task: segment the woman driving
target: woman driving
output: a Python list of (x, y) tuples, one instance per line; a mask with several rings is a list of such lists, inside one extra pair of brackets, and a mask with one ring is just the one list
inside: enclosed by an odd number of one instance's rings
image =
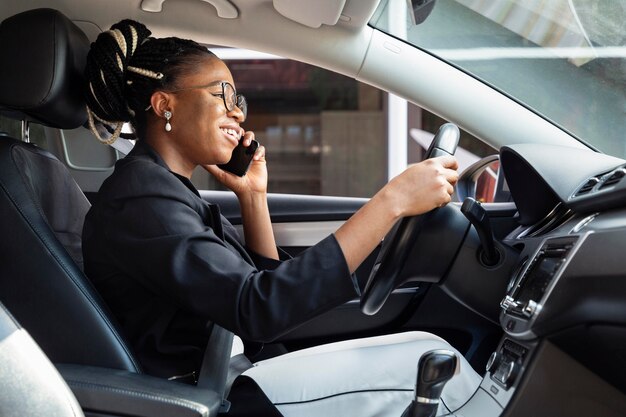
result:
[[(98, 199), (84, 220), (83, 247), (86, 273), (111, 308), (148, 374), (170, 378), (193, 375), (199, 368), (213, 322), (250, 341), (272, 341), (310, 319), (361, 295), (353, 272), (375, 248), (399, 218), (423, 213), (449, 203), (457, 177), (455, 158), (441, 157), (413, 165), (387, 184), (334, 233), (292, 260), (276, 247), (267, 204), (268, 173), (263, 145), (256, 150), (248, 174), (240, 178), (216, 166), (227, 162), (240, 140), (249, 147), (255, 133), (242, 129), (248, 107), (244, 97), (236, 93), (236, 86), (227, 65), (204, 47), (190, 40), (150, 37), (151, 32), (139, 22), (124, 20), (100, 35), (92, 45), (88, 58), (86, 93), (91, 130), (102, 142), (111, 143), (120, 135), (122, 124), (129, 121), (137, 139), (134, 149), (115, 165), (114, 173), (103, 183)], [(422, 352), (436, 348), (453, 348), (435, 335), (419, 332), (342, 342), (296, 352), (259, 362), (243, 373), (231, 392), (232, 415), (246, 413), (240, 406), (244, 390), (252, 390), (279, 415), (400, 415), (412, 398), (417, 360)], [(243, 241), (215, 204), (204, 201), (190, 180), (193, 170), (200, 165), (236, 195), (240, 206), (244, 233)], [(481, 380), (461, 356), (461, 373), (452, 379), (443, 394), (449, 408), (465, 403)], [(100, 125), (114, 132), (111, 137), (102, 138)]]

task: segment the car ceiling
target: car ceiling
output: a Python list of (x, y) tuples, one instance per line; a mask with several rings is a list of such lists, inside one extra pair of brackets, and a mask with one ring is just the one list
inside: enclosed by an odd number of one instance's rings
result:
[[(156, 37), (175, 36), (190, 38), (208, 45), (219, 45), (257, 50), (294, 59), (326, 68), (399, 95), (450, 121), (497, 148), (508, 143), (539, 142), (582, 147), (580, 143), (567, 134), (503, 95), (433, 57), (414, 48), (408, 48), (399, 41), (376, 31), (367, 25), (380, 0), (347, 0), (342, 10), (343, 17), (334, 25), (323, 24), (318, 28), (312, 28), (284, 17), (275, 8), (272, 0), (231, 0), (238, 10), (238, 17), (234, 19), (220, 18), (210, 1), (228, 1), (224, 0), (164, 0), (161, 12), (145, 12), (141, 7), (143, 1), (161, 1), (157, 0), (24, 0), (0, 3), (1, 16), (8, 16), (37, 7), (54, 7), (65, 14), (79, 25), (91, 40), (120, 19), (129, 18), (139, 20), (148, 26)], [(325, 3), (335, 8), (345, 0), (323, 0), (315, 3), (320, 9)], [(266, 29), (280, 27), (280, 31)]]
[[(341, 20), (334, 26), (324, 25), (319, 28), (311, 28), (290, 20), (282, 15), (274, 8), (272, 0), (231, 0), (239, 12), (238, 18), (232, 19), (219, 17), (215, 8), (208, 2), (213, 0), (164, 0), (160, 12), (147, 12), (142, 9), (142, 3), (150, 0), (66, 0), (54, 1), (29, 0), (17, 2), (1, 2), (0, 9), (4, 17), (37, 7), (55, 7), (77, 23), (88, 22), (82, 26), (94, 25), (88, 36), (106, 30), (114, 23), (125, 18), (136, 19), (147, 25), (156, 37), (175, 35), (181, 37), (191, 38), (208, 45), (220, 45), (259, 50), (281, 56), (287, 56), (306, 61), (323, 59), (337, 42), (338, 36), (336, 32), (345, 32), (346, 39), (351, 37), (358, 41), (364, 40), (357, 35), (367, 24), (378, 3), (378, 0), (361, 0), (348, 2), (343, 10), (351, 14), (349, 23)], [(355, 76), (362, 61), (367, 44), (367, 39), (363, 46), (347, 56), (356, 58), (347, 63), (345, 49), (341, 55), (341, 64), (334, 70)], [(308, 44), (311, 37), (315, 37), (319, 53), (308, 59), (305, 55), (297, 56), (297, 45)], [(281, 27), (280, 32), (268, 31), (266, 27)], [(322, 8), (324, 4), (336, 2), (325, 0), (315, 5)], [(311, 55), (311, 45), (309, 45), (307, 55)], [(341, 3), (346, 0), (337, 0)]]

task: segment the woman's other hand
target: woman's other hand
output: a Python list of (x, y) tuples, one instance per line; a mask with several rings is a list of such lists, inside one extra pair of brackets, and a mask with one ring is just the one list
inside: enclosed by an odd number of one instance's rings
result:
[[(223, 170), (216, 165), (203, 165), (204, 168), (211, 174), (222, 184), (234, 192), (240, 198), (248, 194), (267, 194), (267, 189), (268, 177), (265, 156), (265, 148), (261, 144), (254, 155), (248, 172), (242, 177), (233, 174)], [(249, 147), (255, 136), (252, 131), (247, 131), (242, 138), (244, 147)]]
[[(239, 201), (241, 211), (245, 245), (256, 253), (271, 259), (279, 259), (270, 218), (267, 200), (267, 187), (268, 177), (265, 156), (265, 150), (264, 146), (259, 146), (254, 155), (249, 169), (243, 178), (223, 170), (216, 165), (202, 165), (206, 170), (214, 176), (217, 180), (235, 193)], [(254, 137), (254, 132), (246, 132), (242, 138), (244, 147), (249, 147)]]

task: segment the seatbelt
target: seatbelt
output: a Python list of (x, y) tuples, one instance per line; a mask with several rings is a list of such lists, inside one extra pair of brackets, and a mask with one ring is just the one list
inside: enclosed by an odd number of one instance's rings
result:
[(240, 374), (252, 366), (251, 362), (242, 354), (237, 355), (232, 358), (230, 356), (233, 343), (233, 333), (213, 323), (213, 327), (205, 351), (197, 382), (198, 387), (216, 392), (221, 396), (222, 402), (219, 413), (227, 413), (230, 408), (230, 403), (227, 398), (234, 381)]
[(249, 369), (253, 366), (249, 359), (242, 353), (234, 356), (230, 360), (229, 367), (225, 387), (224, 398), (227, 398), (230, 392), (230, 390), (236, 378), (244, 372)]

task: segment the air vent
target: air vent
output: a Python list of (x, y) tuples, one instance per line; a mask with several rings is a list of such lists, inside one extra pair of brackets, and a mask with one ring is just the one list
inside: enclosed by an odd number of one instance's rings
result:
[(561, 203), (559, 203), (555, 208), (540, 221), (524, 230), (518, 235), (518, 238), (535, 237), (543, 235), (551, 231), (560, 226), (569, 220), (574, 216), (574, 212)]
[(612, 186), (620, 182), (620, 181), (626, 174), (626, 169), (622, 168), (620, 168), (612, 173), (604, 182), (600, 187), (600, 189), (606, 188), (607, 187)]
[(589, 193), (594, 187), (594, 186), (600, 182), (599, 178), (595, 177), (594, 177), (590, 179), (576, 192), (575, 197), (583, 195)]

